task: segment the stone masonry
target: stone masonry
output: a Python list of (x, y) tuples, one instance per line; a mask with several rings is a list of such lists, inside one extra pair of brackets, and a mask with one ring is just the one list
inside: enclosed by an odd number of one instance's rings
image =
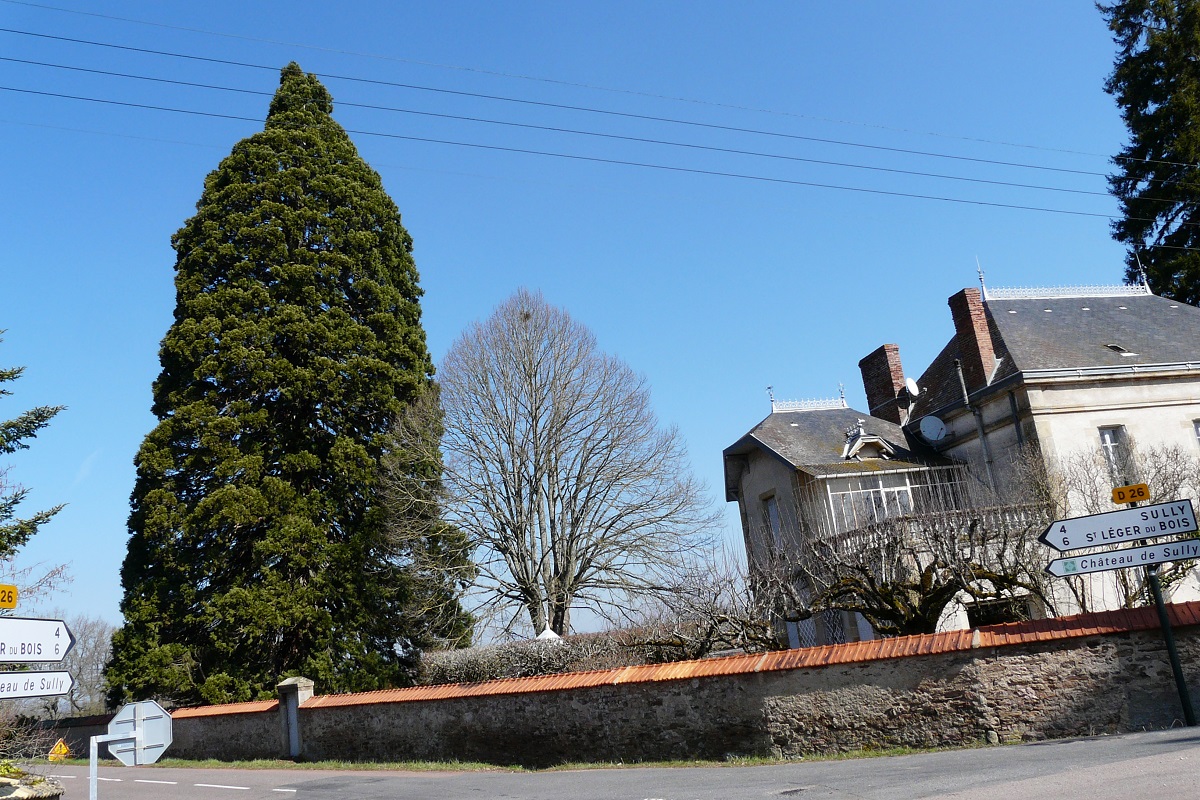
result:
[[(571, 761), (636, 761), (761, 756), (791, 758), (865, 748), (954, 746), (984, 742), (1014, 742), (1168, 727), (1180, 723), (1182, 710), (1153, 609), (1136, 609), (943, 633), (728, 658), (446, 686), (424, 686), (355, 695), (316, 696), (302, 701), (289, 718), (276, 701), (176, 710), (172, 757), (222, 759), (284, 757), (299, 744), (301, 759), (375, 760), (464, 760), (542, 766)], [(1177, 643), (1193, 697), (1200, 697), (1200, 603), (1172, 605)]]

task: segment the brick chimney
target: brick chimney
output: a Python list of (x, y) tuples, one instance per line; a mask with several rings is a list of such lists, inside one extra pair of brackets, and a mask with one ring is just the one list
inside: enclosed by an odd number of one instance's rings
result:
[(886, 343), (861, 360), (859, 364), (867, 399), (868, 409), (872, 416), (899, 424), (901, 423), (901, 411), (898, 398), (906, 386), (900, 359), (898, 345)]
[(996, 362), (987, 318), (980, 291), (976, 288), (966, 288), (949, 298), (948, 303), (950, 307), (955, 328), (955, 334), (966, 383), (969, 391), (974, 391), (986, 386), (995, 368)]

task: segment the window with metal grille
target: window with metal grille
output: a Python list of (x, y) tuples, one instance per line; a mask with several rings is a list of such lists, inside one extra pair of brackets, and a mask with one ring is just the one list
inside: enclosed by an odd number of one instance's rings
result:
[(770, 535), (770, 542), (776, 551), (782, 548), (783, 541), (782, 526), (777, 498), (773, 494), (763, 499), (763, 512), (764, 522)]
[(1114, 486), (1127, 485), (1136, 482), (1132, 461), (1129, 450), (1127, 433), (1124, 426), (1111, 426), (1099, 428), (1101, 449), (1108, 469), (1110, 478)]

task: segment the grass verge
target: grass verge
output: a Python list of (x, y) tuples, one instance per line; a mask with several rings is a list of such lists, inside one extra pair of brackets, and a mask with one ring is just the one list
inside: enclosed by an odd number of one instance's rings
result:
[[(953, 747), (864, 749), (828, 754), (806, 754), (800, 758), (782, 759), (763, 757), (731, 757), (721, 760), (681, 760), (642, 762), (570, 762), (542, 768), (459, 761), (402, 761), (398, 762), (326, 761), (298, 762), (287, 760), (269, 760), (219, 761), (214, 759), (192, 760), (164, 758), (151, 768), (184, 768), (272, 770), (383, 771), (419, 772), (533, 772), (644, 768), (739, 767), (766, 766), (815, 761), (836, 761), (866, 758), (891, 757), (976, 748), (984, 745), (967, 745)], [(62, 763), (87, 766), (87, 759), (69, 759)], [(101, 760), (101, 766), (118, 766), (115, 760)]]

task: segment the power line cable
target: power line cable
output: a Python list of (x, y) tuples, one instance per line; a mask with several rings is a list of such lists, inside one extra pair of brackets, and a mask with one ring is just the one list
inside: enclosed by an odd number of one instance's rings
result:
[[(1108, 192), (1031, 184), (885, 167), (796, 156), (633, 136), (451, 114), (372, 104), (338, 101), (341, 106), (398, 113), (435, 118), (478, 123), (631, 142), (666, 146), (727, 154), (747, 156), (912, 176), (1037, 190), (1108, 197)], [(114, 77), (268, 97), (272, 96), (271, 92), (112, 71), (0, 56), (0, 61), (18, 63)]]
[[(345, 129), (351, 134), (549, 157), (589, 162), (654, 169), (675, 172), (844, 191), (981, 206), (1116, 220), (1116, 216), (1109, 214), (1032, 206), (856, 187), (710, 170), (673, 166), (509, 147), (350, 129)], [(128, 107), (239, 121), (262, 123), (259, 117), (247, 117), (70, 95), (0, 86), (0, 91), (6, 91)], [(1162, 244), (1149, 244), (1142, 247), (1200, 252), (1200, 248), (1192, 248)], [(141, 137), (126, 137), (177, 144), (208, 146), (197, 143), (179, 142)], [(98, 135), (108, 135), (101, 132), (67, 128), (58, 129)], [(1200, 223), (1180, 223), (1179, 227), (1200, 227)], [(1125, 219), (1150, 222), (1157, 220), (1129, 217)], [(0, 119), (7, 123), (25, 125), (30, 123)]]
[(502, 71), (404, 58), (373, 53), (276, 40), (118, 16), (65, 8), (22, 0), (0, 0), (9, 4), (153, 27), (245, 41), (409, 64), (578, 88), (741, 111), (759, 113), (895, 132), (1049, 152), (1107, 158), (1106, 154), (950, 134), (932, 131), (925, 131), (755, 107), (633, 90)]
[[(918, 133), (925, 135), (974, 142), (1069, 154), (1107, 157), (1101, 154), (1083, 151), (1059, 148), (1055, 148), (974, 137), (966, 137), (927, 131), (914, 131), (910, 129), (890, 127), (881, 125), (798, 114), (769, 109), (765, 109), (713, 102), (683, 97), (676, 97), (638, 91), (571, 82), (541, 77), (490, 71), (476, 68), (428, 62), (349, 50), (328, 48), (304, 44), (283, 42), (220, 32), (189, 28), (115, 16), (62, 8), (19, 0), (0, 0), (1, 2), (69, 13), (78, 14), (164, 28), (244, 40), (274, 44), (320, 51), (359, 56), (405, 63), (410, 63), (447, 69), (476, 72), (504, 77), (516, 78), (590, 89), (648, 97), (656, 99), (663, 99), (738, 110), (750, 111), (849, 125), (855, 125), (883, 130), (907, 133)], [(455, 93), (513, 102), (522, 102), (540, 105), (569, 108), (573, 110), (590, 111), (594, 113), (606, 113), (623, 115), (619, 112), (614, 112), (595, 109), (579, 108), (554, 104), (545, 104), (513, 98), (493, 97), (485, 95), (473, 95), (469, 93), (459, 93)], [(1161, 161), (1146, 159), (1140, 159), (1118, 155), (1113, 157), (1116, 161), (1133, 161), (1145, 163), (1158, 163), (1168, 165), (1190, 167), (1194, 165), (1188, 163)], [(1013, 208), (1023, 208), (1029, 210), (1039, 210), (1057, 213), (1079, 214), (1087, 212), (1076, 212), (999, 204), (987, 204)], [(938, 199), (951, 202), (967, 202), (974, 203), (983, 201), (969, 201), (952, 198), (941, 198), (888, 192), (885, 194), (897, 194), (901, 196), (916, 197), (927, 199)], [(986, 163), (996, 163), (1008, 166), (1014, 166), (1027, 168), (1055, 170), (1056, 168), (1037, 165), (1011, 164), (978, 159)], [(1046, 188), (1056, 191), (1075, 191), (1079, 193), (1094, 194), (1101, 194), (1077, 190), (1059, 189), (1052, 187), (1025, 186), (1021, 184), (1009, 184), (997, 181), (1001, 185), (1007, 185), (1028, 188)], [(953, 158), (965, 158), (943, 154), (898, 150), (898, 152), (910, 152), (914, 154), (936, 157)], [(1194, 251), (1196, 249), (1162, 244), (1155, 244), (1147, 246), (1170, 249)], [(433, 91), (439, 91), (429, 87), (416, 87), (377, 81), (371, 81), (389, 85)], [(671, 122), (678, 124), (689, 124), (704, 125), (684, 120), (662, 119), (658, 121)], [(829, 188), (874, 192), (878, 190), (857, 189), (853, 187), (825, 186)], [(328, 75), (324, 77), (345, 80), (369, 80), (344, 76)], [(747, 130), (745, 132), (756, 133), (764, 135), (788, 136), (774, 132)], [(875, 147), (856, 143), (830, 141), (829, 143), (841, 144), (847, 146)], [(235, 62), (226, 62), (241, 66), (275, 69), (274, 68), (248, 64), (242, 65)], [(930, 176), (961, 180), (978, 180), (953, 176)], [(583, 157), (549, 153), (541, 153), (545, 155), (554, 155), (571, 158), (588, 158)], [(488, 146), (462, 143), (444, 142), (448, 144), (457, 144), (461, 146)], [(167, 53), (158, 53), (164, 55), (170, 55), (187, 58), (192, 56)], [(210, 87), (231, 91), (242, 91), (228, 87)], [(656, 118), (639, 115), (626, 115), (637, 118), (652, 119)], [(389, 135), (369, 132), (356, 132), (365, 135)], [(742, 176), (764, 180), (783, 180), (781, 179), (757, 178), (755, 176)], [(421, 113), (398, 109), (384, 109), (400, 111), (407, 113)], [(115, 45), (107, 45), (99, 43), (89, 43), (101, 46), (120, 47)], [(613, 160), (608, 160), (612, 163), (628, 163), (633, 164), (636, 162), (620, 162)], [(831, 161), (834, 165), (855, 167), (860, 165), (841, 165)], [(806, 185), (823, 186), (818, 184), (806, 184), (802, 182), (791, 182)], [(1161, 31), (1147, 26), (1143, 26), (1150, 30)], [(1165, 183), (1173, 183), (1178, 181), (1158, 181)], [(1103, 172), (1090, 174), (1104, 176)], [(494, 123), (498, 124), (509, 124), (518, 125), (518, 123)], [(26, 33), (19, 31), (5, 31), (16, 33)], [(669, 169), (684, 169), (680, 168), (659, 167)], [(512, 148), (496, 148), (506, 150), (512, 150)], [(1092, 216), (1105, 216), (1103, 215), (1088, 214)], [(815, 141), (827, 141), (818, 139), (811, 139)], [(657, 165), (639, 165), (654, 167)], [(182, 113), (199, 113), (186, 111)], [(521, 152), (537, 152), (535, 151), (517, 151)], [(400, 138), (414, 138), (412, 137), (396, 137)], [(1089, 174), (1078, 170), (1082, 174)], [(977, 182), (991, 182), (981, 180)], [(729, 177), (739, 177), (733, 175)], [(344, 103), (348, 105), (357, 105)]]
[[(457, 141), (365, 130), (345, 129), (351, 134), (417, 142), (447, 145), (493, 151), (542, 156), (594, 163), (638, 167), (680, 173), (722, 177), (768, 183), (829, 189), (877, 195), (939, 201), (971, 205), (1116, 220), (1113, 214), (1061, 209), (886, 190), (847, 186), (783, 178), (677, 166), (504, 146)], [(32, 95), (151, 110), (236, 121), (262, 123), (260, 118), (104, 99), (4, 86), (0, 86), (0, 90)]]
[[(330, 73), (316, 73), (322, 78), (496, 101), (539, 107), (694, 127), (698, 128), (780, 138), (784, 139), (959, 161), (1089, 176), (1107, 177), (1106, 173), (1094, 171), (982, 158), (895, 147), (773, 131), (605, 109), (474, 92)], [(278, 72), (278, 67), (196, 55), (53, 35), (0, 27), (0, 32), (111, 49), (231, 66)]]
[[(10, 119), (0, 118), (0, 125), (8, 125), (81, 134), (92, 136), (193, 147), (214, 150), (227, 150), (227, 146), (209, 143), (152, 137), (94, 129), (36, 123)], [(484, 173), (421, 167), (408, 164), (373, 160), (370, 165), (378, 170), (383, 168), (476, 178), (487, 180), (549, 185), (551, 181), (522, 180), (509, 176), (491, 175)]]

